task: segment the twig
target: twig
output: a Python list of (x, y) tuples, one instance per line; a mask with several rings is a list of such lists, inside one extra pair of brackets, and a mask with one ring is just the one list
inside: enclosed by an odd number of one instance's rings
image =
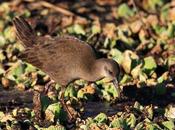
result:
[(48, 2), (44, 1), (40, 1), (36, 2), (35, 0), (23, 0), (30, 3), (34, 3), (35, 5), (39, 7), (43, 6), (43, 7), (51, 9), (64, 15), (69, 16), (76, 16), (76, 18), (80, 18), (78, 19), (85, 21), (83, 20), (87, 21), (90, 19), (88, 19), (85, 17), (84, 17), (77, 15), (74, 13), (66, 9), (60, 7), (52, 4)]
[(41, 2), (37, 2), (39, 3), (43, 6), (47, 8), (50, 8), (65, 15), (71, 16), (75, 15), (75, 14), (67, 10), (60, 7), (54, 5), (45, 1), (39, 1)]
[(58, 12), (68, 16), (74, 16), (75, 14), (70, 11), (69, 11), (65, 9), (54, 5), (48, 2), (44, 1), (39, 1), (37, 2), (33, 0), (23, 0), (30, 3), (35, 2), (39, 5), (44, 7), (52, 9)]

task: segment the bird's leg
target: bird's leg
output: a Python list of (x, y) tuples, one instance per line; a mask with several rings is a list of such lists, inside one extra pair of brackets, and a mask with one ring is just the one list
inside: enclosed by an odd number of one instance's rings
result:
[(33, 100), (33, 108), (35, 115), (35, 120), (39, 120), (39, 123), (41, 119), (42, 121), (42, 109), (41, 104), (42, 106), (41, 101), (41, 93), (39, 91), (35, 90), (34, 89)]
[(43, 87), (36, 86), (34, 87), (33, 102), (33, 106), (35, 107), (33, 107), (35, 115), (35, 120), (42, 120), (44, 117), (43, 118), (42, 107), (41, 99), (44, 93), (45, 96), (47, 94), (50, 87), (53, 83), (56, 83), (52, 80), (50, 81), (45, 85), (44, 90)]
[(87, 86), (91, 86), (93, 84), (97, 85), (96, 82), (91, 82), (89, 81), (87, 85)]
[(61, 87), (61, 98), (60, 96), (61, 100), (60, 100), (63, 107), (66, 112), (67, 112), (69, 120), (71, 121), (73, 118), (73, 116), (70, 111), (67, 105), (64, 100), (64, 97), (65, 87)]
[(50, 80), (48, 83), (47, 82), (44, 88), (44, 92), (43, 92), (45, 96), (47, 94), (49, 89), (51, 85), (55, 83), (55, 81), (54, 80)]

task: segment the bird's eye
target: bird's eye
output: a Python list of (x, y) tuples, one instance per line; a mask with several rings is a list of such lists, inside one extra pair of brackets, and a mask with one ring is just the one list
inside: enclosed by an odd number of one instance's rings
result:
[(110, 75), (113, 75), (113, 72), (109, 70), (110, 71), (108, 71)]
[(113, 71), (112, 71), (105, 66), (105, 68), (104, 68), (109, 75), (113, 75)]

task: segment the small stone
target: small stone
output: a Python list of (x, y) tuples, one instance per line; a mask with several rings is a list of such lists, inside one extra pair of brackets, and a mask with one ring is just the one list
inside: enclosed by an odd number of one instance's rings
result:
[(23, 91), (24, 91), (26, 87), (25, 86), (23, 83), (20, 83), (16, 86), (18, 90)]
[(1, 80), (2, 85), (4, 89), (9, 89), (10, 83), (9, 79), (3, 77)]

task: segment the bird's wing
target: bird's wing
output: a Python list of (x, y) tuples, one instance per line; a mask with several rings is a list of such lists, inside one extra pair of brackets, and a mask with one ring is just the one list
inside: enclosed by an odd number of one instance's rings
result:
[[(59, 73), (63, 71), (64, 69), (64, 73), (66, 71), (74, 70), (69, 68), (76, 68), (78, 64), (80, 67), (83, 61), (83, 64), (88, 64), (87, 61), (91, 62), (91, 58), (95, 58), (95, 54), (93, 50), (88, 44), (81, 41), (73, 37), (69, 36), (64, 37), (60, 37), (52, 39), (46, 39), (44, 43), (44, 41), (42, 37), (41, 40), (43, 40), (43, 44), (40, 40), (40, 44), (36, 44), (38, 45), (31, 47), (33, 48), (27, 48), (27, 50), (23, 52), (20, 56), (21, 59), (33, 65), (46, 72), (47, 73)], [(74, 62), (70, 62), (70, 61), (74, 61)], [(71, 63), (71, 65), (67, 65), (70, 64)]]

